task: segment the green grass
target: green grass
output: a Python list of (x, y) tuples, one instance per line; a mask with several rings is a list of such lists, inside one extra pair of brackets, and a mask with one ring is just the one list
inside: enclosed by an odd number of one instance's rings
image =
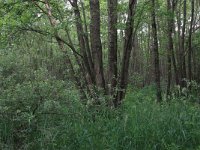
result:
[(89, 150), (102, 150), (106, 149), (113, 150), (175, 150), (200, 149), (200, 110), (198, 105), (188, 102), (187, 99), (172, 99), (170, 103), (155, 104), (155, 100), (154, 91), (151, 87), (147, 87), (141, 90), (129, 90), (123, 105), (118, 110), (110, 110), (102, 107), (100, 108), (86, 109), (77, 102), (77, 96), (70, 96), (71, 103), (66, 105), (62, 104), (61, 107), (52, 109), (49, 113), (39, 113), (32, 117), (24, 114), (21, 116), (12, 116), (4, 114), (0, 116), (0, 143), (1, 149), (13, 149), (17, 146), (16, 141), (21, 149), (36, 150), (44, 149), (47, 150)]

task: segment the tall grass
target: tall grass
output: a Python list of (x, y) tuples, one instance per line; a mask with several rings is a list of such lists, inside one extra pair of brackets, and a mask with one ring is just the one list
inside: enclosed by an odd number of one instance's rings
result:
[[(155, 97), (152, 88), (145, 88), (141, 90), (130, 90), (127, 95), (123, 105), (117, 110), (105, 108), (104, 107), (89, 109), (80, 105), (77, 101), (77, 96), (71, 96), (71, 105), (63, 104), (59, 108), (46, 112), (41, 111), (41, 112), (37, 114), (25, 124), (21, 123), (16, 120), (17, 116), (11, 116), (14, 118), (9, 118), (9, 115), (1, 114), (0, 119), (0, 143), (1, 149), (19, 149), (38, 150), (42, 149), (49, 150), (89, 150), (101, 150), (105, 149), (114, 150), (130, 150), (134, 149), (139, 150), (173, 150), (200, 149), (200, 110), (198, 105), (187, 102), (187, 99), (174, 99), (169, 103), (156, 104), (154, 101)], [(16, 123), (21, 125), (16, 128)], [(27, 125), (23, 129), (23, 125)]]

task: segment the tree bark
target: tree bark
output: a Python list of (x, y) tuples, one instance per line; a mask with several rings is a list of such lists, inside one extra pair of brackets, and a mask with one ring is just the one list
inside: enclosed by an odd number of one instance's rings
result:
[(191, 17), (190, 26), (189, 33), (189, 37), (188, 42), (189, 40), (188, 47), (188, 76), (190, 83), (192, 79), (192, 32), (193, 28), (194, 16), (194, 0), (191, 0)]
[[(169, 15), (167, 21), (168, 19), (168, 28), (167, 33), (168, 31), (168, 41), (167, 56), (167, 64), (168, 68), (167, 75), (168, 73), (167, 77), (168, 75), (167, 88), (167, 96), (170, 96), (170, 92), (171, 80), (172, 73), (171, 72), (171, 59), (173, 48), (173, 40), (172, 36), (173, 30), (173, 16)], [(172, 10), (172, 5), (170, 1), (171, 0), (167, 0), (167, 9), (169, 14), (173, 13)]]
[[(172, 44), (173, 48), (171, 50), (171, 57), (173, 65), (175, 78), (176, 85), (179, 85), (179, 74), (177, 68), (177, 63), (176, 59), (175, 50), (174, 50), (175, 48), (174, 43), (173, 45), (173, 41)], [(172, 4), (171, 5), (172, 9), (172, 13), (173, 17), (171, 19), (172, 31), (173, 29), (172, 34), (172, 41), (173, 39), (173, 32), (175, 36), (176, 33), (175, 28), (174, 14), (175, 16), (175, 10), (177, 6), (177, 2), (179, 1), (175, 0), (172, 0)]]
[[(90, 57), (90, 51), (88, 52), (87, 51), (86, 43), (90, 41), (87, 41), (85, 40), (83, 27), (82, 25), (82, 21), (79, 8), (77, 2), (77, 0), (71, 0), (69, 1), (74, 9), (75, 19), (76, 26), (78, 38), (80, 50), (81, 50), (81, 55), (82, 53), (84, 65), (87, 71), (86, 71), (88, 75), (85, 76), (87, 76), (91, 79), (88, 80), (93, 82), (88, 84), (94, 84), (95, 82), (95, 78), (93, 65), (92, 61)], [(89, 52), (89, 55), (88, 57), (88, 54)]]
[(105, 84), (104, 73), (103, 69), (102, 52), (102, 46), (100, 34), (100, 7), (99, 0), (90, 0), (90, 13), (91, 17), (90, 30), (90, 35), (91, 47), (92, 55), (94, 63), (95, 77), (97, 87), (100, 87), (105, 90), (106, 89)]
[(128, 75), (129, 65), (130, 55), (132, 50), (134, 38), (134, 16), (135, 6), (137, 2), (137, 0), (129, 0), (129, 5), (128, 16), (126, 24), (125, 35), (125, 39), (123, 53), (122, 63), (121, 70), (119, 86), (119, 89), (117, 94), (117, 98), (115, 106), (116, 106), (120, 105), (122, 101), (125, 96), (127, 85), (128, 79)]
[(169, 16), (167, 20), (168, 24), (167, 29), (168, 27), (167, 31), (168, 37), (168, 49), (167, 53), (168, 57), (168, 78), (167, 91), (167, 95), (170, 95), (170, 84), (172, 83), (170, 83), (172, 79), (171, 80), (172, 76), (172, 72), (171, 68), (172, 64), (173, 64), (175, 79), (176, 85), (180, 84), (179, 83), (179, 80), (177, 68), (176, 59), (174, 52), (173, 34), (174, 31), (175, 33), (174, 26), (174, 16), (175, 8), (177, 4), (177, 1), (174, 0), (170, 1), (172, 0), (167, 0), (167, 9), (170, 16)]
[[(117, 61), (117, 27), (116, 29), (117, 24), (117, 20), (118, 16), (117, 11), (117, 6), (118, 0), (109, 0), (107, 1), (108, 5), (108, 51), (109, 55), (108, 57), (109, 67), (108, 65), (109, 83), (110, 87), (109, 91), (112, 98), (114, 98), (116, 96), (116, 92), (118, 70)], [(115, 101), (114, 103), (116, 103)]]
[(181, 84), (181, 88), (182, 87), (186, 86), (186, 84), (184, 80), (186, 77), (186, 69), (185, 54), (185, 37), (186, 21), (186, 8), (187, 10), (186, 5), (186, 0), (184, 0), (183, 7), (183, 25), (182, 30), (181, 41), (180, 48), (181, 56), (180, 54), (181, 60), (180, 58), (181, 65), (180, 63), (181, 67), (181, 73), (180, 78), (181, 76), (181, 82), (180, 80)]
[(158, 45), (157, 30), (156, 20), (155, 7), (155, 0), (151, 0), (152, 4), (152, 10), (151, 14), (152, 22), (152, 28), (153, 44), (154, 60), (154, 65), (155, 69), (154, 67), (155, 71), (154, 69), (155, 73), (154, 71), (155, 75), (155, 79), (157, 94), (156, 93), (157, 97), (157, 102), (161, 102), (162, 100), (161, 90), (160, 77), (160, 67), (159, 58)]
[(85, 10), (84, 1), (80, 0), (81, 5), (82, 9), (83, 17), (84, 27), (84, 31), (85, 43), (87, 51), (88, 58), (90, 65), (90, 67), (93, 73), (94, 73), (94, 65), (91, 53), (90, 45), (88, 31), (87, 23), (86, 19), (86, 15)]

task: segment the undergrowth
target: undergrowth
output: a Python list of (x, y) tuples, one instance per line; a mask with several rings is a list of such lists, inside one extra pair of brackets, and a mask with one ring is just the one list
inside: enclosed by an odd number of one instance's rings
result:
[[(164, 149), (172, 150), (191, 149), (200, 149), (200, 132), (199, 128), (200, 124), (200, 111), (199, 106), (200, 105), (188, 102), (186, 98), (179, 98), (173, 99), (168, 103), (158, 104), (154, 102), (155, 99), (154, 92), (151, 87), (147, 87), (141, 90), (131, 90), (129, 91), (123, 104), (119, 109), (110, 109), (99, 106), (100, 108), (89, 109), (79, 104), (76, 93), (70, 95), (70, 93), (66, 94), (67, 90), (60, 90), (60, 96), (51, 100), (51, 95), (45, 94), (43, 96), (43, 103), (41, 103), (37, 111), (34, 113), (24, 106), (20, 106), (17, 108), (16, 104), (10, 103), (6, 103), (6, 100), (1, 98), (0, 131), (0, 145), (3, 150), (21, 149), (36, 150), (43, 149), (54, 150), (78, 149), (82, 150), (91, 149), (98, 150), (107, 149), (111, 150), (122, 149), (133, 150), (131, 149), (142, 150), (148, 150), (153, 149), (157, 150)], [(33, 89), (26, 84), (24, 85), (13, 89), (13, 95), (8, 96), (10, 98), (21, 99), (30, 99), (34, 94)], [(60, 83), (52, 89), (50, 80), (45, 87), (50, 91), (61, 88)], [(31, 94), (27, 97), (23, 93), (25, 89)], [(25, 106), (33, 107), (30, 103)], [(6, 104), (5, 107), (1, 104)]]

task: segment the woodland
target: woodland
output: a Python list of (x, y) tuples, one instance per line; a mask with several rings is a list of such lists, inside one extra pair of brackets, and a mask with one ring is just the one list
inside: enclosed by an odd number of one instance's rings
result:
[(200, 13), (200, 0), (194, 0), (0, 0), (0, 149), (7, 150), (100, 150), (108, 149), (114, 150), (200, 150)]

